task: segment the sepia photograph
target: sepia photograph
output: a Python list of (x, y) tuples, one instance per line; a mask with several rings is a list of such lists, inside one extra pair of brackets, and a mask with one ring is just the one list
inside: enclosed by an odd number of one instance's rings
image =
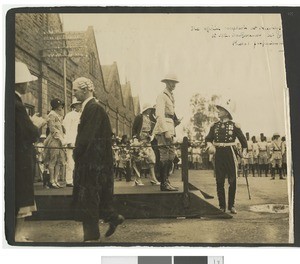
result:
[(289, 246), (294, 244), (294, 177), (292, 167), (292, 144), (290, 114), (290, 100), (286, 64), (286, 29), (280, 12), (247, 12), (247, 8), (239, 12), (219, 12), (200, 9), (196, 12), (144, 9), (132, 10), (120, 7), (114, 11), (103, 8), (31, 8), (10, 9), (6, 18), (7, 26), (6, 31), (7, 41), (14, 41), (7, 47), (6, 102), (6, 121), (9, 114), (9, 121), (6, 125), (6, 165), (5, 178), (6, 240), (11, 245), (39, 246), (44, 245), (116, 246), (147, 245), (218, 246), (222, 245), (249, 246)]

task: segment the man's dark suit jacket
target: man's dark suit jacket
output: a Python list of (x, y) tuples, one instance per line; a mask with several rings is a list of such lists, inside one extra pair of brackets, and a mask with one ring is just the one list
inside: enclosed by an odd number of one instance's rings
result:
[(104, 218), (108, 216), (107, 210), (112, 210), (111, 205), (113, 194), (113, 184), (114, 180), (113, 175), (112, 133), (111, 126), (108, 115), (98, 102), (93, 98), (85, 106), (82, 113), (78, 127), (78, 132), (75, 144), (75, 148), (73, 153), (75, 164), (74, 178), (73, 199), (76, 211), (75, 220), (82, 221), (98, 221), (101, 208), (105, 208)]
[(34, 205), (34, 189), (33, 185), (34, 171), (34, 155), (35, 153), (33, 143), (37, 141), (39, 137), (39, 133), (38, 128), (34, 125), (30, 119), (25, 107), (22, 102), (21, 98), (16, 94), (15, 97), (15, 196), (16, 214), (20, 207), (30, 206)]

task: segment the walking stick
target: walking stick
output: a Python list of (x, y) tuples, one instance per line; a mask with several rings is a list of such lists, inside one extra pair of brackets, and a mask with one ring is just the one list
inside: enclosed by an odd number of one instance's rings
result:
[(251, 196), (250, 191), (248, 180), (248, 168), (246, 168), (245, 172), (245, 176), (247, 187), (249, 198), (249, 200), (251, 200)]

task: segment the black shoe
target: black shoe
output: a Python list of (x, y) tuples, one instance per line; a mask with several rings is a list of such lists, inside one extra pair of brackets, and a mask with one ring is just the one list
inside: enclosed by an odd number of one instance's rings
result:
[(105, 235), (105, 237), (108, 237), (112, 235), (112, 233), (113, 235), (115, 231), (117, 227), (117, 226), (123, 223), (125, 219), (122, 215), (118, 215), (117, 217), (118, 218), (110, 222), (109, 223), (109, 228)]
[(179, 190), (175, 188), (170, 185), (171, 184), (166, 183), (165, 184), (161, 184), (160, 189), (162, 191), (177, 191)]
[(172, 188), (176, 190), (178, 190), (178, 188), (174, 186), (170, 183), (169, 179), (167, 179), (166, 183)]

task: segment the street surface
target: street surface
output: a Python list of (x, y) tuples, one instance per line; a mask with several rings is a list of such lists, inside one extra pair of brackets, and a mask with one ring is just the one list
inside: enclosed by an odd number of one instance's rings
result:
[[(233, 243), (268, 244), (284, 244), (289, 243), (289, 213), (284, 213), (256, 212), (249, 210), (252, 205), (273, 204), (279, 204), (288, 205), (288, 195), (287, 180), (280, 180), (277, 174), (275, 180), (270, 180), (270, 177), (248, 177), (249, 181), (251, 196), (251, 200), (249, 200), (245, 178), (239, 176), (236, 200), (236, 208), (239, 214), (233, 215), (232, 219), (133, 219), (127, 220), (120, 226), (112, 237), (108, 238), (102, 237), (100, 242), (107, 243), (130, 243), (134, 244), (151, 243), (220, 243), (224, 244)], [(82, 231), (81, 224), (73, 221), (26, 221), (24, 231), (29, 238), (35, 242), (82, 242)], [(189, 180), (194, 186), (215, 197), (206, 201), (218, 207), (218, 203), (216, 193), (215, 180), (212, 171), (197, 170), (189, 170)], [(100, 229), (103, 235), (108, 228), (108, 224), (100, 223)], [(177, 170), (170, 178), (180, 175), (181, 171)]]

